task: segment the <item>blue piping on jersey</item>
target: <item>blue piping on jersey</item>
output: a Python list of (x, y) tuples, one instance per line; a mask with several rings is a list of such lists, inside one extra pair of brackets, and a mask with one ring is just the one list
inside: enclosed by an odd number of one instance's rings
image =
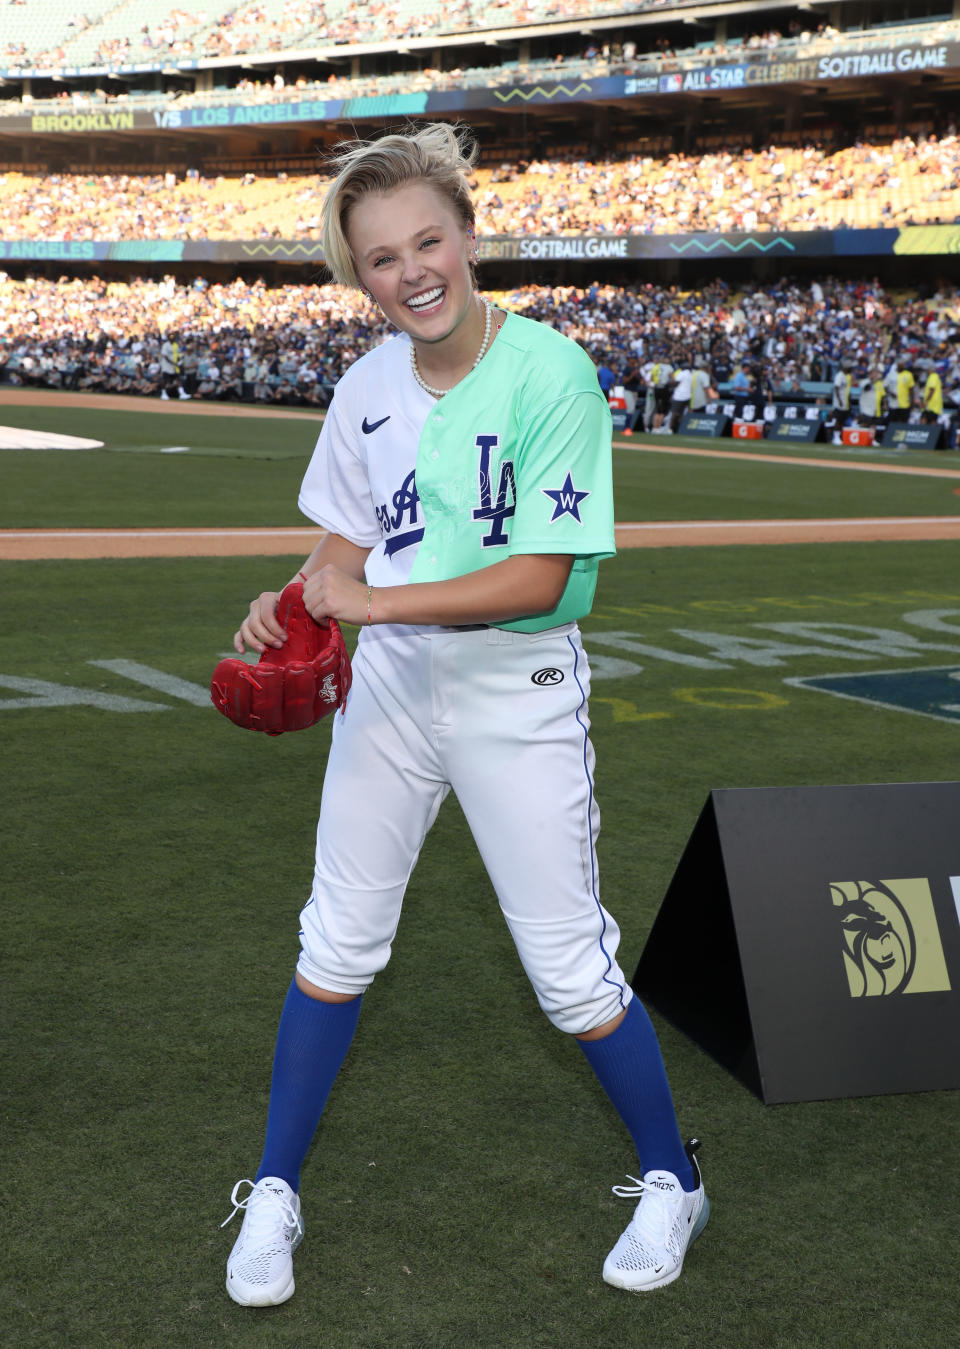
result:
[(411, 545), (420, 543), (424, 536), (424, 527), (387, 538), (385, 542), (385, 555), (389, 557), (395, 553)]
[(566, 639), (574, 655), (574, 666), (573, 675), (581, 694), (581, 701), (576, 713), (576, 719), (583, 732), (583, 761), (585, 775), (589, 791), (587, 815), (587, 827), (589, 836), (591, 865), (591, 892), (601, 919), (601, 930), (599, 940), (599, 945), (607, 964), (607, 970), (602, 979), (618, 990), (621, 1008), (625, 1006), (623, 985), (609, 978), (608, 975), (613, 963), (603, 941), (606, 930), (606, 917), (601, 906), (597, 889), (595, 844), (592, 827), (592, 807), (594, 799), (594, 787), (587, 760), (588, 731), (581, 718), (581, 712), (586, 702), (586, 695), (578, 673), (579, 651), (569, 634)]

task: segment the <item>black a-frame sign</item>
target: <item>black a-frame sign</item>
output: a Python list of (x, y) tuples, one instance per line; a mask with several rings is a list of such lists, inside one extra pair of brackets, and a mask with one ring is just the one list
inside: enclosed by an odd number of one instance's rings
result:
[(634, 991), (703, 1048), (767, 1103), (960, 1087), (960, 782), (855, 786), (714, 790), (705, 804), (665, 896), (634, 975)]

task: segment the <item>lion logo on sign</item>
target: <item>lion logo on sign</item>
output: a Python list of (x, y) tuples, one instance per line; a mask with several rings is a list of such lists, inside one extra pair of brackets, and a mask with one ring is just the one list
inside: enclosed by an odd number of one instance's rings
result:
[(831, 897), (840, 919), (843, 941), (843, 957), (852, 997), (887, 995), (904, 991), (912, 978), (916, 962), (916, 940), (913, 925), (903, 904), (888, 886), (879, 881), (831, 883)]

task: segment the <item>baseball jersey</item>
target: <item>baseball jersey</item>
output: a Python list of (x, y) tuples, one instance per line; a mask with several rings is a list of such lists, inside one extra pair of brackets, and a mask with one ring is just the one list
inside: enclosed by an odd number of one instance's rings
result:
[(707, 391), (710, 386), (710, 374), (700, 367), (695, 367), (691, 373), (691, 384), (690, 399), (691, 409), (697, 411), (701, 410), (707, 405)]
[(865, 416), (881, 416), (886, 391), (882, 380), (873, 380), (867, 379), (860, 385), (859, 398), (859, 412)]
[(672, 397), (674, 401), (685, 402), (690, 401), (692, 390), (692, 371), (685, 367), (679, 367), (672, 372), (675, 383)]
[(452, 579), (514, 555), (537, 553), (573, 555), (574, 565), (559, 604), (549, 613), (505, 621), (495, 626), (526, 632), (540, 631), (584, 616), (592, 605), (599, 561), (614, 554), (610, 413), (590, 359), (576, 344), (545, 325), (510, 313), (480, 365), (438, 402), (419, 387), (410, 370), (410, 339), (402, 333), (359, 359), (340, 380), (301, 489), (299, 506), (309, 518), (370, 552), (364, 569), (369, 585), (380, 586)]
[(934, 370), (929, 372), (925, 383), (923, 396), (924, 408), (928, 411), (938, 414), (943, 413), (943, 401), (942, 384), (939, 374)]
[(897, 384), (897, 403), (899, 408), (909, 408), (912, 403), (915, 380), (911, 370), (903, 370), (898, 373)]
[(837, 371), (833, 381), (832, 405), (835, 410), (849, 410), (850, 400), (851, 377), (849, 373), (841, 369)]

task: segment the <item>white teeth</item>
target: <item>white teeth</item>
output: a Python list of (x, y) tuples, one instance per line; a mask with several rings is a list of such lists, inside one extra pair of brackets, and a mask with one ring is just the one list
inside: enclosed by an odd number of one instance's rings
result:
[(432, 290), (412, 298), (406, 302), (407, 306), (412, 309), (417, 310), (429, 306), (441, 298), (444, 292), (442, 287), (437, 287)]

